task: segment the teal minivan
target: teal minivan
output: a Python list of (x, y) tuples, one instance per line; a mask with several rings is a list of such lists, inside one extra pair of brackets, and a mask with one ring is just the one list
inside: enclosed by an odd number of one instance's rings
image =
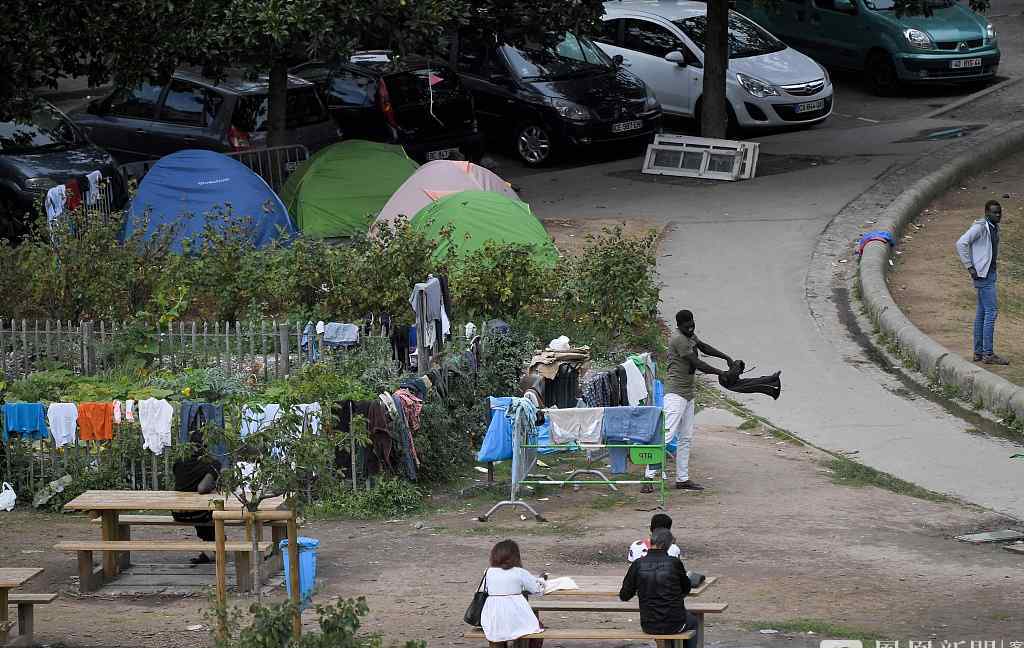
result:
[(736, 0), (737, 10), (759, 23), (787, 43), (831, 68), (863, 71), (870, 86), (877, 94), (890, 94), (903, 83), (939, 83), (984, 81), (996, 75), (1000, 59), (995, 30), (987, 19), (955, 0), (930, 0), (932, 15), (896, 16), (894, 0), (782, 0), (767, 6), (754, 0)]

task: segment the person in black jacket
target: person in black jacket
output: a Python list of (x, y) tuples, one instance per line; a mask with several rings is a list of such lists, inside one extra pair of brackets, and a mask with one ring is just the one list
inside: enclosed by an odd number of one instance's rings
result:
[[(204, 436), (201, 430), (194, 430), (189, 437), (191, 454), (187, 457), (175, 461), (173, 465), (173, 473), (176, 491), (206, 494), (214, 492), (219, 474), (220, 464), (209, 457), (204, 442)], [(178, 522), (194, 523), (198, 538), (203, 541), (210, 542), (215, 541), (212, 513), (208, 511), (174, 511), (171, 516)], [(189, 561), (193, 564), (204, 564), (212, 562), (212, 558), (203, 551)]]
[[(686, 610), (684, 600), (691, 588), (691, 583), (682, 560), (668, 555), (668, 548), (674, 544), (674, 537), (668, 529), (658, 528), (653, 531), (651, 538), (651, 547), (647, 555), (632, 563), (623, 581), (619, 596), (622, 601), (628, 601), (638, 594), (642, 630), (646, 633), (658, 635), (675, 634), (689, 630), (700, 631), (697, 617)], [(686, 648), (697, 648), (700, 637), (696, 635), (685, 643)]]

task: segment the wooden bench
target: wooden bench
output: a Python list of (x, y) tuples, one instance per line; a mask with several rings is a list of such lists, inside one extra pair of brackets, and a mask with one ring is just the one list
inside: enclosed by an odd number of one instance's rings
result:
[[(81, 592), (95, 591), (103, 583), (103, 568), (96, 568), (93, 563), (93, 552), (179, 552), (216, 554), (216, 543), (200, 541), (179, 541), (149, 540), (129, 541), (69, 541), (56, 544), (54, 548), (60, 551), (76, 551), (78, 556), (80, 585)], [(251, 576), (250, 557), (252, 550), (252, 542), (232, 541), (225, 544), (226, 551), (234, 554), (237, 587), (239, 591), (250, 591), (253, 585)], [(259, 554), (255, 559), (263, 559), (270, 550), (272, 543), (268, 541), (258, 541), (257, 548)]]
[(23, 593), (11, 593), (8, 597), (8, 605), (17, 605), (18, 613), (18, 634), (16, 638), (8, 643), (8, 647), (21, 646), (32, 646), (34, 630), (34, 606), (48, 604), (57, 599), (58, 595), (54, 593), (37, 594)]
[[(610, 641), (651, 640), (658, 642), (659, 646), (664, 642), (670, 648), (674, 645), (682, 646), (681, 642), (691, 638), (696, 634), (692, 631), (669, 635), (653, 635), (645, 633), (640, 630), (599, 628), (589, 629), (561, 629), (547, 628), (544, 632), (525, 636), (513, 643), (517, 646), (521, 645), (525, 646), (527, 639), (543, 639), (551, 641), (567, 640)], [(481, 629), (475, 629), (464, 633), (464, 639), (478, 639), (486, 641), (486, 637)]]
[[(529, 602), (534, 612), (571, 612), (594, 613), (639, 613), (639, 604), (636, 599), (627, 602), (617, 601), (576, 601), (534, 599)], [(697, 636), (699, 643), (699, 648), (703, 648), (704, 642), (704, 615), (722, 613), (728, 608), (728, 603), (697, 601), (688, 601), (685, 608), (696, 616), (699, 624)]]

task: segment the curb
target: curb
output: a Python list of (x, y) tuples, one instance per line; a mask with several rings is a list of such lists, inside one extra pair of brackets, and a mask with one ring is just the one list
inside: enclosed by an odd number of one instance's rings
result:
[(971, 94), (923, 115), (921, 119), (932, 119), (953, 111), (984, 97), (1009, 87), (1021, 81), (1024, 77), (1010, 77), (998, 83)]
[[(903, 313), (893, 299), (887, 283), (890, 256), (888, 244), (873, 242), (865, 246), (861, 259), (858, 280), (862, 299), (870, 316), (884, 333), (892, 337), (901, 351), (912, 356), (919, 370), (941, 384), (956, 386), (965, 399), (981, 404), (992, 413), (1011, 413), (1016, 420), (1024, 420), (1024, 388), (969, 362), (936, 342), (919, 330)], [(970, 153), (960, 156), (912, 185), (897, 197), (880, 215), (877, 227), (891, 232), (897, 240), (904, 228), (934, 199), (964, 178), (1016, 151), (1024, 144), (1024, 122), (1014, 122), (1006, 136), (982, 143)]]

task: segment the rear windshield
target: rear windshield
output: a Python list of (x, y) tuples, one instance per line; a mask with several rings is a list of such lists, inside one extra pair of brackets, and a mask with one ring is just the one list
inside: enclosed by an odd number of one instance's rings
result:
[[(327, 119), (327, 115), (314, 87), (290, 89), (287, 94), (287, 107), (286, 128), (293, 129), (322, 122)], [(241, 96), (232, 120), (234, 126), (246, 132), (266, 131), (268, 113), (269, 99), (267, 95), (253, 95)]]
[(65, 149), (78, 145), (82, 141), (76, 129), (62, 113), (45, 104), (37, 104), (23, 115), (17, 113), (5, 116), (0, 113), (0, 149), (5, 153), (18, 153)]
[(456, 74), (450, 69), (443, 66), (426, 68), (391, 74), (385, 77), (389, 97), (393, 105), (398, 106), (421, 104), (442, 101), (461, 96), (461, 85)]
[[(785, 50), (786, 46), (771, 34), (751, 21), (733, 12), (730, 12), (729, 23), (729, 59), (735, 59), (761, 55)], [(674, 21), (677, 26), (682, 29), (699, 48), (703, 51), (705, 47), (706, 15), (698, 15)]]

